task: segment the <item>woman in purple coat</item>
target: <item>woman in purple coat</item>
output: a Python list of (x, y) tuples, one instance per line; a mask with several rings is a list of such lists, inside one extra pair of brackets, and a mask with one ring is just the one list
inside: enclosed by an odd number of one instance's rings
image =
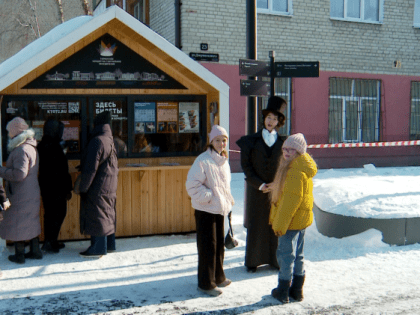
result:
[(118, 180), (118, 162), (111, 129), (111, 115), (109, 111), (105, 111), (96, 116), (94, 120), (94, 126), (83, 158), (81, 162), (81, 170), (80, 195), (81, 199), (80, 216), (80, 228), (82, 234), (86, 234), (91, 236), (91, 246), (85, 251), (79, 254), (84, 257), (99, 257), (115, 250), (116, 214), (116, 200)]
[[(6, 193), (11, 203), (11, 207), (3, 213), (3, 220), (0, 226), (0, 237), (7, 240), (13, 241), (15, 246), (15, 254), (8, 257), (10, 261), (21, 264), (25, 263), (25, 258), (38, 259), (42, 259), (42, 253), (39, 248), (39, 241), (38, 237), (41, 233), (40, 216), (40, 191), (38, 180), (39, 159), (36, 148), (37, 144), (34, 138), (35, 132), (29, 128), (24, 119), (15, 116), (6, 126), (9, 138), (8, 147), (9, 156), (5, 167), (0, 167), (0, 177), (6, 180)], [(25, 241), (30, 239), (30, 252), (25, 255)]]

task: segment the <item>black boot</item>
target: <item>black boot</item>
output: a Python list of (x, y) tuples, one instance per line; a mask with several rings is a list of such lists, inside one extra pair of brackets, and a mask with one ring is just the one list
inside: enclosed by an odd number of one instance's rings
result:
[(291, 283), (291, 281), (287, 280), (279, 280), (279, 282), (278, 287), (272, 290), (271, 295), (278, 300), (283, 303), (289, 303), (289, 291)]
[(30, 252), (26, 254), (25, 253), (25, 258), (34, 259), (42, 259), (43, 256), (41, 251), (39, 247), (39, 239), (40, 238), (36, 237), (30, 240)]
[(42, 251), (49, 253), (57, 253), (59, 252), (58, 241), (57, 244), (52, 243), (54, 242), (48, 241), (44, 241), (44, 243), (42, 247), (41, 248)]
[(25, 262), (25, 243), (24, 241), (14, 242), (15, 248), (15, 255), (11, 255), (7, 258), (12, 262), (14, 262), (20, 264), (24, 264)]
[(305, 279), (305, 275), (301, 276), (295, 275), (293, 276), (292, 285), (289, 292), (290, 297), (294, 299), (296, 301), (301, 301), (304, 299), (303, 292), (303, 286)]

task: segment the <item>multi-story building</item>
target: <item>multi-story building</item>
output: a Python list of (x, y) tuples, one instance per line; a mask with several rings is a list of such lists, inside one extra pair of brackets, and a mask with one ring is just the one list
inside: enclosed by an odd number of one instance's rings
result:
[[(310, 144), (331, 144), (350, 143), (357, 146), (352, 148), (327, 148), (310, 150), (320, 167), (349, 167), (372, 163), (378, 166), (391, 165), (419, 165), (417, 157), (419, 149), (417, 145), (362, 147), (363, 143), (377, 143), (414, 140), (420, 139), (420, 65), (418, 61), (420, 48), (420, 0), (322, 0), (316, 1), (294, 0), (257, 0), (257, 59), (269, 61), (269, 51), (276, 51), (276, 61), (320, 61), (320, 73), (318, 78), (275, 78), (275, 93), (288, 100), (287, 125), (279, 131), (284, 134), (303, 132)], [(187, 54), (195, 58), (203, 56), (202, 64), (230, 86), (230, 149), (237, 149), (235, 141), (246, 132), (246, 96), (240, 96), (240, 80), (247, 78), (239, 75), (239, 59), (246, 58), (246, 0), (92, 0), (91, 6), (98, 14), (114, 3), (124, 9)], [(62, 5), (64, 14), (86, 14), (84, 1), (72, 0), (73, 12), (65, 1)], [(239, 171), (239, 153), (232, 152), (230, 156), (232, 168)], [(52, 0), (38, 1), (38, 12), (42, 12), (45, 22), (47, 9), (40, 10), (50, 2), (59, 3)], [(0, 47), (0, 61), (5, 60), (5, 45)], [(47, 15), (59, 21), (61, 10)], [(267, 98), (259, 98), (259, 106), (264, 107)], [(2, 36), (2, 43), (12, 35)], [(8, 51), (9, 57), (15, 51)]]
[[(325, 0), (315, 1), (293, 0), (257, 0), (257, 55), (259, 60), (269, 60), (269, 51), (276, 51), (276, 61), (320, 61), (320, 78), (276, 78), (274, 92), (288, 100), (287, 124), (280, 132), (287, 133), (304, 132), (309, 144), (358, 143), (357, 148), (328, 148), (310, 150), (321, 167), (333, 167), (360, 166), (369, 162), (378, 165), (418, 165), (419, 146), (376, 147), (372, 148), (361, 147), (361, 143), (392, 142), (406, 140), (416, 140), (420, 138), (420, 67), (419, 59), (420, 43), (420, 0)], [(148, 12), (146, 23), (154, 30), (187, 54), (200, 52), (218, 56), (218, 61), (202, 61), (203, 65), (230, 85), (230, 123), (231, 149), (236, 149), (235, 141), (246, 132), (246, 97), (240, 95), (240, 79), (246, 79), (239, 75), (239, 59), (246, 59), (246, 0), (186, 0), (178, 1), (156, 0), (144, 0), (135, 2)], [(231, 165), (238, 170), (239, 154), (231, 152)], [(264, 104), (266, 100), (262, 98), (259, 103)]]

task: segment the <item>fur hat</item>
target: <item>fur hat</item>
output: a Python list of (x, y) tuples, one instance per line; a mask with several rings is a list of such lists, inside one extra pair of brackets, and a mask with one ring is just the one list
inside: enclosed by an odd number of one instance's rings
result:
[(19, 117), (15, 117), (7, 124), (6, 129), (8, 131), (10, 139), (11, 138), (13, 138), (29, 128), (29, 127), (23, 118)]
[(301, 154), (302, 154), (306, 153), (307, 145), (306, 141), (303, 134), (302, 133), (298, 133), (288, 137), (283, 144), (283, 148), (290, 148), (294, 149)]
[(281, 116), (284, 120), (285, 118), (284, 111), (285, 111), (287, 103), (283, 98), (276, 96), (271, 96), (268, 101), (267, 106), (266, 108), (262, 110), (263, 116), (266, 117), (269, 113), (273, 113), (277, 115), (280, 120)]
[(214, 125), (211, 130), (211, 131), (209, 135), (209, 143), (211, 143), (214, 138), (221, 135), (226, 136), (227, 139), (228, 137), (228, 135), (226, 130), (222, 127), (218, 125)]

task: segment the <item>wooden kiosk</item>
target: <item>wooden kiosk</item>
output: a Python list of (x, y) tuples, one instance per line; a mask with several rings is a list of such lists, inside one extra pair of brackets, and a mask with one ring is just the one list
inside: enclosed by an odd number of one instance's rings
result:
[[(84, 16), (76, 18), (58, 26), (0, 65), (0, 91), (2, 146), (3, 162), (7, 157), (7, 132), (5, 128), (7, 122), (17, 116), (24, 118), (30, 127), (34, 129), (38, 140), (42, 139), (43, 125), (49, 117), (54, 117), (65, 124), (64, 138), (73, 179), (77, 176), (76, 166), (78, 165), (96, 114), (106, 110), (111, 111), (114, 142), (118, 150), (120, 171), (117, 200), (117, 237), (187, 232), (195, 230), (194, 210), (185, 188), (187, 173), (197, 155), (203, 152), (212, 123), (220, 124), (229, 131), (229, 87), (212, 73), (130, 15), (116, 6), (112, 6), (100, 15), (93, 17)], [(60, 240), (84, 239), (79, 230), (79, 197), (74, 195), (68, 203), (68, 213), (60, 233)]]

